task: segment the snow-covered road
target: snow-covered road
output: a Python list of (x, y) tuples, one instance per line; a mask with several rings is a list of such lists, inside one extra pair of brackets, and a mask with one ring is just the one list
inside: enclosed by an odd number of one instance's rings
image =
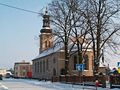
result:
[[(22, 79), (2, 79), (4, 80), (0, 81), (0, 90), (95, 90), (97, 89), (94, 87), (88, 86), (84, 86), (84, 87), (79, 85), (75, 85), (67, 84), (60, 83), (56, 82), (58, 83), (53, 83), (49, 81), (45, 82), (45, 81), (32, 80)], [(99, 88), (97, 90), (111, 90), (108, 88)], [(113, 90), (120, 90), (118, 89), (110, 89)]]

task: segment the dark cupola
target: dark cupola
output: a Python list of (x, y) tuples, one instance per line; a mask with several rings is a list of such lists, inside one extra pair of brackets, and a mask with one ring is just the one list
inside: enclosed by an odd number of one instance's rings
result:
[(48, 12), (46, 8), (45, 14), (43, 16), (43, 26), (40, 32), (43, 33), (52, 33), (52, 29), (50, 27), (50, 15), (49, 17)]

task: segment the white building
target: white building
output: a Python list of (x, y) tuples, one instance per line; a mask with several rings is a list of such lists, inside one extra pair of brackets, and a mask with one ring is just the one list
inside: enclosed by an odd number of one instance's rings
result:
[(0, 69), (0, 75), (5, 76), (7, 71), (6, 69)]

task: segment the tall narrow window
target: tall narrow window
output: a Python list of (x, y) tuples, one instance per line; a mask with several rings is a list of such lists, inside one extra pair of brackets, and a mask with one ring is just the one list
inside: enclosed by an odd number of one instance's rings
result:
[(89, 59), (87, 54), (83, 56), (83, 62), (85, 66), (85, 70), (88, 70), (89, 68)]
[(41, 72), (40, 69), (41, 65), (39, 60), (39, 74)]
[(76, 70), (77, 58), (77, 56), (74, 56), (74, 70)]
[(56, 62), (56, 58), (54, 56), (53, 61), (54, 65)]
[(48, 67), (49, 63), (48, 65), (48, 58), (46, 61), (46, 70), (48, 70), (49, 66)]
[(51, 47), (51, 44), (49, 40), (49, 45), (47, 46)]
[(37, 62), (37, 71), (39, 74), (39, 62)]
[(43, 73), (45, 73), (45, 61), (43, 61)]
[(42, 72), (42, 62), (40, 60), (40, 72)]
[(35, 61), (35, 74), (37, 71), (37, 65)]
[(53, 76), (56, 76), (56, 69), (54, 67), (53, 72)]
[(45, 41), (45, 48), (47, 48), (47, 41)]

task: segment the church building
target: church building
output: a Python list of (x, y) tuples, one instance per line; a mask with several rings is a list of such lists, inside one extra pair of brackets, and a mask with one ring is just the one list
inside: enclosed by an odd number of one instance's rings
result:
[[(65, 66), (64, 51), (64, 46), (63, 44), (56, 46), (54, 46), (54, 41), (51, 27), (50, 26), (50, 15), (49, 15), (47, 10), (46, 10), (44, 15), (43, 16), (43, 25), (41, 30), (40, 31), (40, 36), (39, 34), (40, 42), (39, 55), (35, 58), (32, 60), (33, 66), (33, 74), (33, 78), (40, 79), (50, 79), (54, 76), (59, 76), (64, 74), (63, 69), (64, 71)], [(85, 70), (81, 73), (87, 76), (92, 76), (93, 74), (93, 53), (91, 49), (88, 49), (87, 51), (84, 60), (85, 58)], [(77, 58), (78, 58), (77, 54), (76, 54), (71, 57), (70, 56), (69, 63), (69, 74), (72, 75), (79, 75), (79, 73), (76, 69), (76, 65), (78, 62)]]

